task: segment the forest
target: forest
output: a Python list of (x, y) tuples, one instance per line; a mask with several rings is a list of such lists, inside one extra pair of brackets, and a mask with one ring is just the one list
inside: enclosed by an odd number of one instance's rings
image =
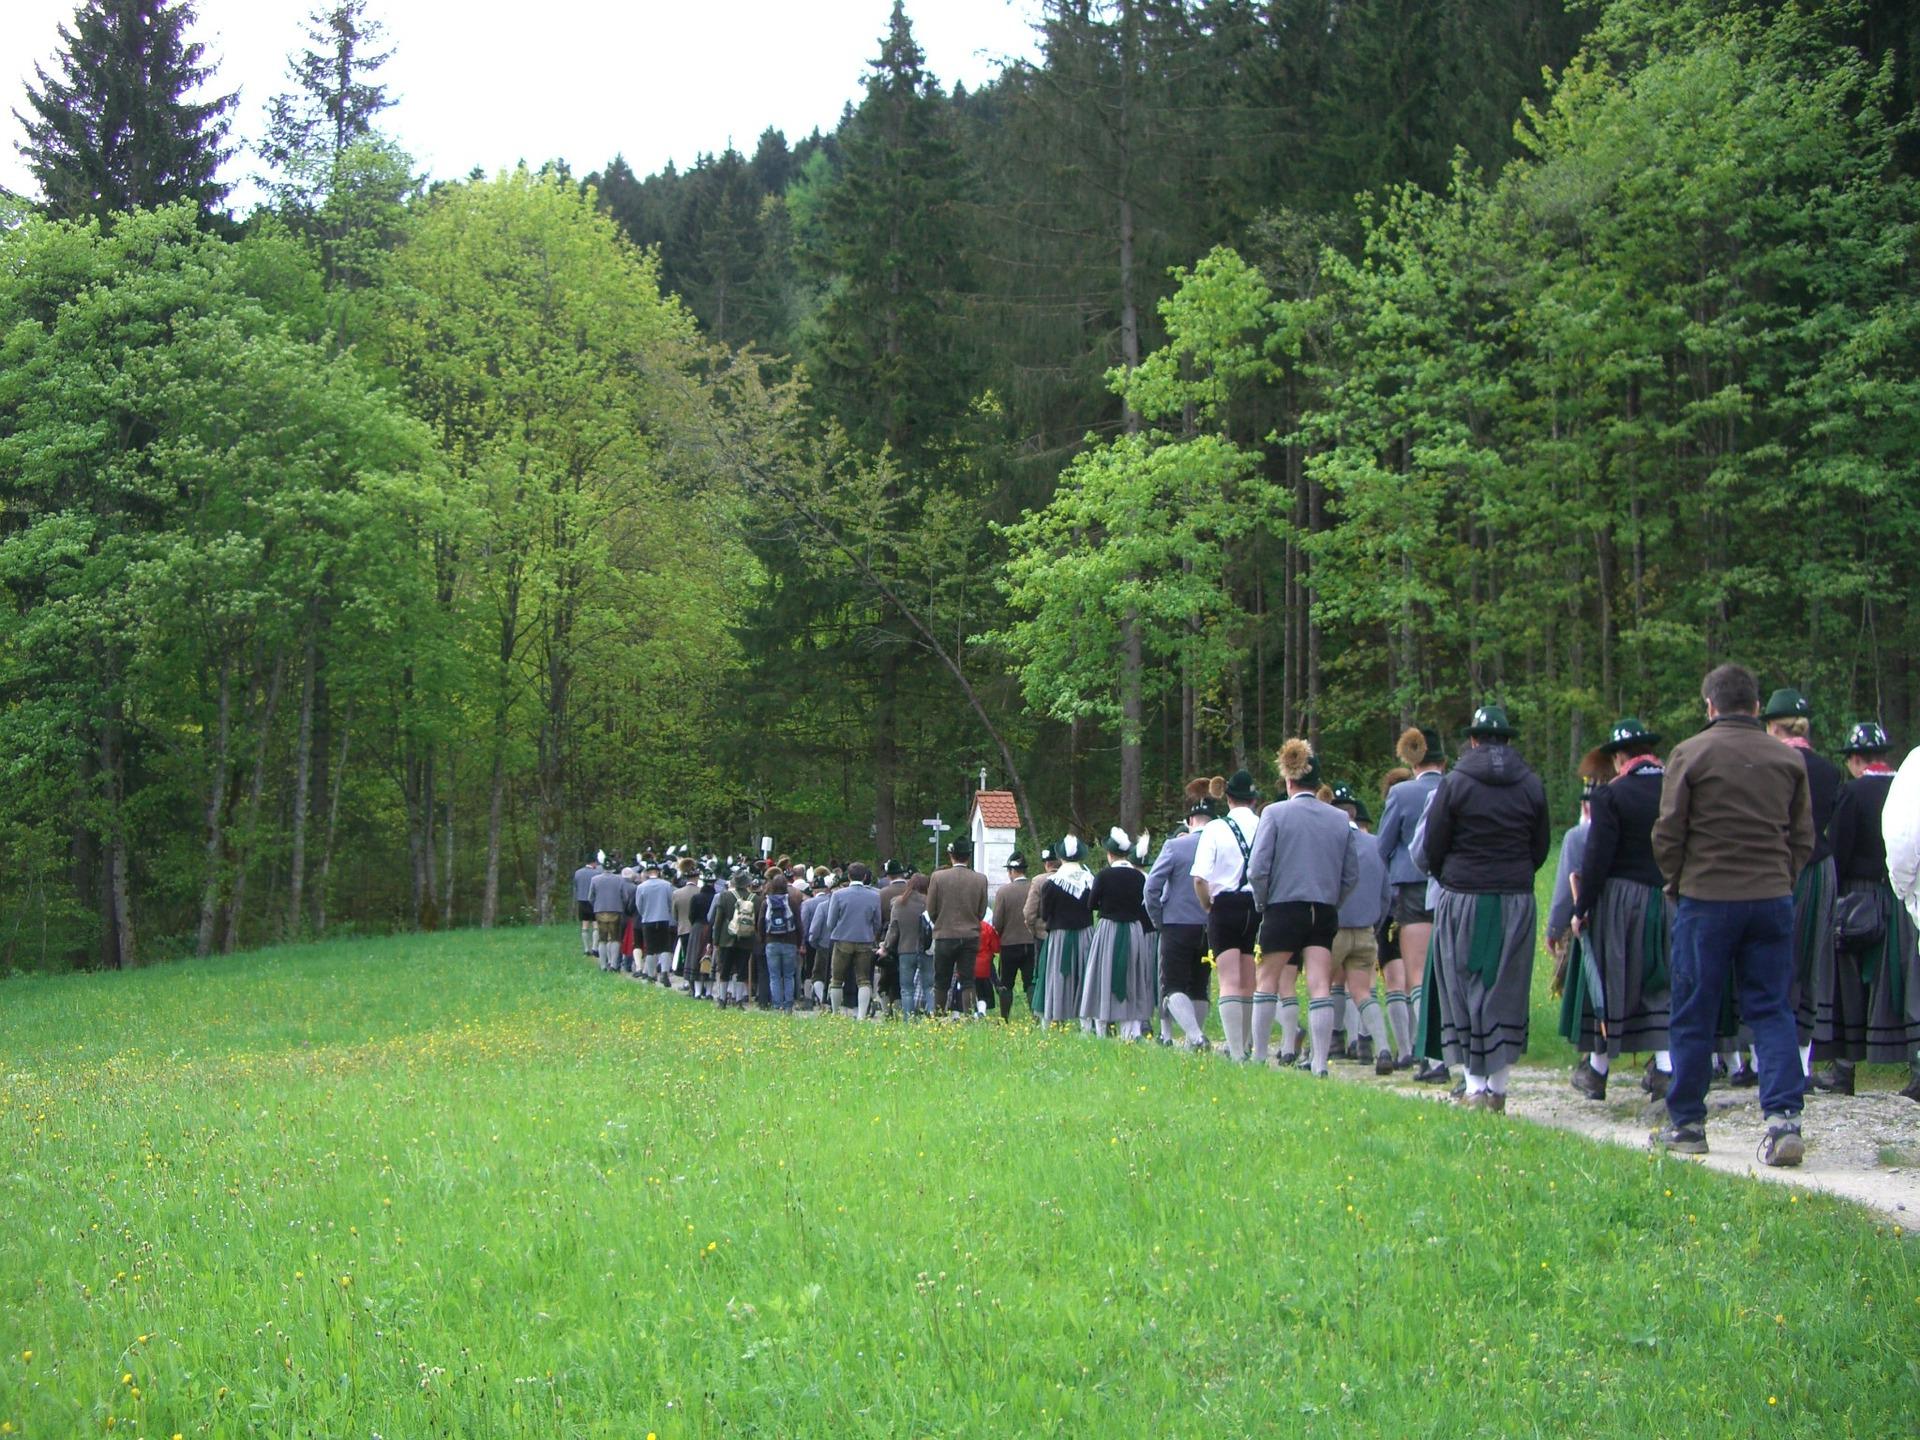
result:
[[(1327, 775), (1371, 791), (1407, 722), (1455, 733), (1475, 704), (1499, 700), (1565, 812), (1578, 756), (1623, 712), (1678, 738), (1698, 727), (1703, 669), (1731, 658), (1813, 697), (1817, 744), (1878, 718), (1902, 752), (1920, 739), (1919, 13), (1895, 0), (1044, 0), (1036, 54), (969, 92), (929, 72), (905, 5), (875, 0), (873, 58), (837, 127), (637, 176), (613, 136), (591, 174), (558, 162), (429, 181), (384, 129), (388, 45), (376, 0), (319, 0), (261, 135), (243, 135), (184, 0), (83, 0), (18, 102), (37, 192), (0, 201), (0, 968), (115, 967), (318, 935), (549, 921), (582, 850), (775, 848), (816, 858), (923, 857), (922, 816), (963, 816), (980, 776), (1017, 794), (1032, 837), (1170, 826), (1185, 777), (1248, 767), (1270, 789), (1280, 740), (1310, 736)], [(219, 176), (233, 154), (260, 171), (262, 200), (238, 214)]]

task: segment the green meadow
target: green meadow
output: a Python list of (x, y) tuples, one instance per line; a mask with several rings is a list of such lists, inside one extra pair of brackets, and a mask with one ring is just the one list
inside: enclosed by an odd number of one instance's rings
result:
[(600, 974), (563, 928), (328, 943), (113, 975), (7, 979), (0, 993), (0, 1432), (33, 1436), (1169, 1436), (1910, 1435), (1920, 1401), (1920, 1276), (1911, 1239), (1846, 1204), (1370, 1089), (1015, 1025), (870, 1025), (725, 1012)]

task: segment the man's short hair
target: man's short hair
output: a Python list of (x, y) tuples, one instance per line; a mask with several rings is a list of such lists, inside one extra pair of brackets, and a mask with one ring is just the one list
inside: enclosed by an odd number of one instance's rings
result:
[(1730, 663), (1717, 667), (1706, 676), (1702, 688), (1702, 695), (1720, 715), (1753, 714), (1760, 704), (1756, 676), (1744, 666)]
[(847, 873), (849, 880), (858, 883), (868, 883), (872, 877), (872, 871), (862, 862), (855, 862), (848, 867)]

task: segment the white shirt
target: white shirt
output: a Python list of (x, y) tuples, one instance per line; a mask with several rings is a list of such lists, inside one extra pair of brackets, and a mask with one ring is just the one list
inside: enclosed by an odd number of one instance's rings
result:
[(1233, 806), (1225, 819), (1212, 820), (1204, 827), (1196, 850), (1191, 872), (1194, 878), (1206, 881), (1211, 895), (1236, 892), (1250, 892), (1250, 881), (1242, 881), (1248, 867), (1233, 831), (1236, 827), (1250, 854), (1259, 819), (1249, 806)]
[(1897, 773), (1888, 794), (1882, 820), (1890, 882), (1897, 896), (1920, 923), (1920, 748), (1916, 748), (1908, 756)]

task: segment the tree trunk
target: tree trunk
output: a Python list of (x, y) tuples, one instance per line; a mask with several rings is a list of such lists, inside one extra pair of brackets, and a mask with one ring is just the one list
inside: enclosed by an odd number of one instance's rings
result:
[(276, 654), (264, 700), (244, 820), (239, 829), (233, 869), (232, 890), (222, 948), (223, 953), (233, 953), (239, 946), (250, 853), (255, 837), (265, 785), (268, 751), (286, 666), (285, 651)]
[(498, 673), (489, 800), (485, 871), (480, 921), (481, 929), (493, 928), (497, 917), (506, 768), (505, 759), (510, 730), (511, 678), (513, 660), (518, 644), (518, 604), (520, 588), (517, 562), (509, 568), (497, 653)]
[(130, 902), (129, 853), (124, 814), (125, 774), (122, 712), (117, 702), (101, 731), (101, 769), (104, 782), (107, 822), (106, 845), (106, 896), (110, 938), (110, 965), (117, 969), (131, 969), (137, 957)]
[(327, 910), (331, 864), (334, 853), (342, 790), (347, 770), (351, 732), (352, 703), (350, 700), (341, 720), (341, 740), (337, 763), (334, 767), (329, 791), (328, 810), (323, 847), (313, 889), (315, 915), (314, 926), (316, 934), (323, 935), (327, 927)]
[[(318, 656), (316, 630), (310, 622), (304, 642), (303, 671), (295, 762), (288, 911), (285, 930), (289, 940), (299, 936), (303, 923), (306, 835), (309, 816)], [(226, 692), (223, 681), (223, 705)]]
[(205, 844), (205, 871), (195, 950), (196, 956), (204, 958), (211, 954), (217, 926), (223, 866), (224, 822), (230, 764), (232, 661), (230, 656), (223, 661), (219, 679), (217, 722), (211, 759), (212, 783), (207, 809), (207, 834)]
[(1121, 825), (1130, 835), (1138, 832), (1143, 814), (1143, 672), (1144, 666), (1142, 644), (1137, 616), (1128, 614), (1123, 631), (1122, 714), (1120, 796)]
[(873, 736), (872, 753), (874, 796), (873, 820), (875, 856), (882, 861), (897, 857), (897, 780), (898, 758), (896, 692), (899, 676), (898, 658), (889, 651), (880, 658), (873, 716)]

